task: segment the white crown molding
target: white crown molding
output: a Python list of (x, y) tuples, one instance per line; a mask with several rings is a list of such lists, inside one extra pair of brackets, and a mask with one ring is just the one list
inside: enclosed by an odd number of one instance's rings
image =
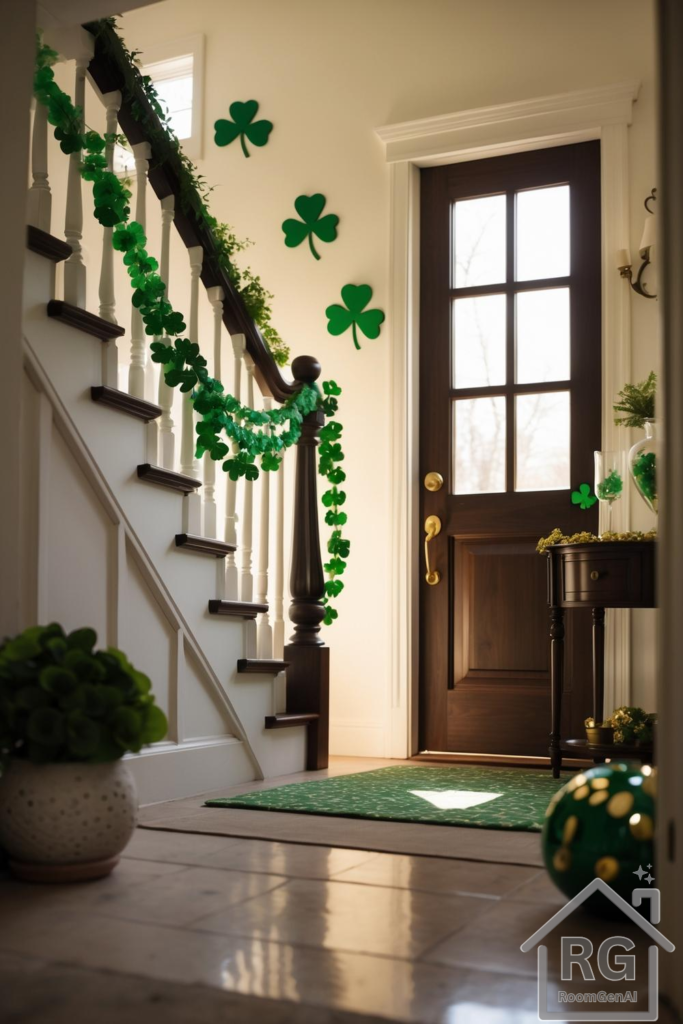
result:
[(602, 126), (613, 124), (629, 125), (632, 120), (632, 107), (638, 96), (639, 82), (627, 82), (544, 97), (501, 104), (378, 127), (375, 132), (385, 144), (387, 162), (408, 160), (422, 166), (467, 159), (475, 151), (478, 157), (498, 155), (515, 149), (551, 145), (568, 133), (584, 133), (585, 138), (595, 138)]

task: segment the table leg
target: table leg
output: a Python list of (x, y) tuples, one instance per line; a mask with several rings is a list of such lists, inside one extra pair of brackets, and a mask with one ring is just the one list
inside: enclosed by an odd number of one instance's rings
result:
[(550, 669), (551, 693), (551, 728), (549, 754), (554, 778), (559, 778), (562, 760), (560, 745), (561, 711), (562, 695), (564, 680), (564, 639), (565, 635), (564, 618), (564, 610), (559, 607), (550, 607), (551, 664)]
[(602, 723), (604, 716), (604, 670), (605, 608), (593, 607), (592, 612), (593, 684), (593, 717), (596, 724)]

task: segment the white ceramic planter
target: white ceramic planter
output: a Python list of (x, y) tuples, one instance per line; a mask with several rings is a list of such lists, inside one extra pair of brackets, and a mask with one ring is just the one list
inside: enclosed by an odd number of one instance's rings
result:
[(36, 765), (15, 759), (0, 779), (0, 845), (9, 855), (11, 867), (15, 874), (31, 880), (79, 880), (104, 876), (111, 871), (131, 836), (136, 824), (138, 803), (134, 779), (122, 760), (93, 765), (78, 763)]

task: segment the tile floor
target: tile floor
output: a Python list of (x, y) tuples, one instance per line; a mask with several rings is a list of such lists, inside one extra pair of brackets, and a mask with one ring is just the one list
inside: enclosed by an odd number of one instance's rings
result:
[[(423, 1024), (528, 1024), (536, 1020), (536, 956), (519, 952), (519, 945), (564, 903), (539, 868), (215, 836), (138, 829), (115, 873), (103, 881), (73, 886), (31, 886), (0, 878), (0, 1020), (29, 1024), (60, 1024), (78, 1017), (108, 1024), (125, 1020), (127, 1024), (210, 1024), (214, 1021), (323, 1024), (379, 1018)], [(580, 933), (600, 937), (605, 925), (586, 919)], [(483, 845), (495, 833), (480, 832)]]

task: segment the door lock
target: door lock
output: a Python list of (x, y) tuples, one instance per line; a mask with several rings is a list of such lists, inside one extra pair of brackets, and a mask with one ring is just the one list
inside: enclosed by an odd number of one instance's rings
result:
[(425, 578), (428, 585), (433, 586), (437, 585), (441, 579), (441, 575), (438, 570), (430, 568), (429, 549), (429, 543), (440, 533), (442, 524), (438, 516), (431, 515), (426, 518), (424, 526), (425, 530), (425, 540), (424, 545), (425, 555), (426, 571)]
[(427, 490), (431, 492), (436, 492), (440, 490), (444, 482), (442, 475), (434, 470), (426, 474), (424, 478), (424, 485)]

